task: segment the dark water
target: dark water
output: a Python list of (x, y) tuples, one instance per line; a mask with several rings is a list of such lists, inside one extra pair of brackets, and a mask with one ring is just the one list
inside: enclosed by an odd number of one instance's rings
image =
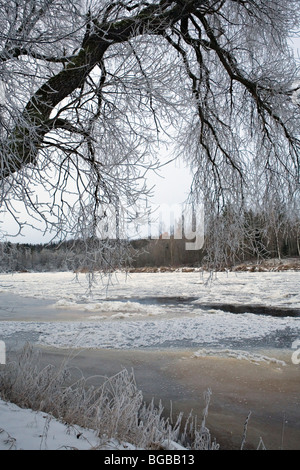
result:
[[(130, 297), (130, 299), (113, 298), (109, 301), (127, 301), (136, 302), (145, 305), (162, 305), (182, 309), (187, 307), (191, 310), (195, 309), (212, 310), (210, 309), (237, 314), (250, 313), (258, 315), (265, 315), (277, 317), (300, 317), (300, 309), (294, 308), (259, 305), (252, 305), (246, 304), (242, 305), (238, 304), (210, 303), (200, 303), (198, 297), (166, 296), (149, 296), (145, 297)], [(192, 302), (199, 301), (196, 303)]]
[(278, 307), (259, 305), (245, 305), (223, 304), (198, 304), (199, 307), (203, 309), (212, 309), (219, 310), (224, 312), (237, 313), (235, 314), (251, 313), (259, 315), (265, 315), (277, 317), (300, 317), (300, 309)]

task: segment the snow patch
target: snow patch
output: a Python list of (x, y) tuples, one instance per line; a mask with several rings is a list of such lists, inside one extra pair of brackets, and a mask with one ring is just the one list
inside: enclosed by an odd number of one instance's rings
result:
[(99, 438), (97, 438), (94, 431), (81, 428), (80, 426), (66, 425), (53, 418), (51, 415), (43, 412), (38, 412), (28, 409), (23, 409), (14, 404), (0, 400), (0, 450), (79, 450), (87, 450), (95, 448), (99, 445)]
[(210, 357), (223, 357), (232, 358), (240, 360), (245, 360), (253, 363), (257, 365), (261, 363), (273, 364), (281, 366), (286, 366), (285, 361), (263, 355), (241, 350), (221, 349), (200, 349), (193, 354), (191, 358)]
[[(144, 315), (149, 316), (159, 315), (163, 313), (162, 309), (156, 306), (147, 307), (137, 302), (126, 301), (109, 301), (97, 302), (93, 303), (89, 302), (84, 303), (82, 302), (79, 303), (65, 299), (61, 299), (54, 304), (57, 309), (67, 309), (75, 311), (96, 312), (104, 313), (108, 314), (112, 314), (118, 318), (117, 314), (114, 312), (120, 312), (120, 318), (123, 318), (136, 315), (140, 316)], [(92, 319), (94, 318), (98, 319), (98, 316), (92, 317), (88, 317)]]

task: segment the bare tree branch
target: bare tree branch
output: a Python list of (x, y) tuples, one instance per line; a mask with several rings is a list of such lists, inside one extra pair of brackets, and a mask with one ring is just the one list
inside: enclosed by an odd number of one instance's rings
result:
[[(11, 0), (8, 5), (0, 0), (3, 14), (0, 24), (0, 183), (2, 191), (2, 208), (13, 208), (7, 198), (25, 201), (35, 214), (50, 212), (49, 223), (59, 232), (74, 233), (76, 224), (70, 214), (70, 207), (76, 208), (76, 220), (81, 217), (81, 230), (96, 236), (98, 223), (103, 217), (102, 208), (105, 201), (116, 203), (125, 198), (130, 207), (147, 194), (143, 181), (144, 171), (159, 166), (156, 157), (159, 140), (173, 136), (179, 153), (194, 170), (193, 197), (202, 198), (219, 209), (233, 203), (239, 208), (256, 204), (275, 194), (294, 203), (299, 200), (299, 107), (293, 98), (298, 89), (299, 70), (288, 46), (289, 35), (299, 27), (299, 6), (296, 0), (288, 0), (283, 4), (278, 0), (125, 0), (121, 1), (91, 0), (85, 5), (79, 0), (38, 0), (34, 2)], [(27, 186), (34, 183), (48, 189), (53, 201), (35, 204)], [(74, 197), (74, 205), (70, 204), (69, 197)]]

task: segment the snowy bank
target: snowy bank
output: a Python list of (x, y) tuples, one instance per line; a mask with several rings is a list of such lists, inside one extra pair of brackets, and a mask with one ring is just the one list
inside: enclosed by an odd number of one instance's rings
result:
[(97, 438), (95, 432), (78, 426), (63, 424), (49, 414), (28, 409), (23, 409), (14, 404), (0, 400), (0, 450), (68, 450), (72, 449), (83, 450), (88, 450), (99, 446), (99, 438)]

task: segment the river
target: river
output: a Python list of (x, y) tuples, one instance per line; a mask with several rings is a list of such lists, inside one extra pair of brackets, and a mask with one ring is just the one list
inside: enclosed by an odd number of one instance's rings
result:
[(212, 398), (207, 425), (223, 448), (238, 448), (247, 414), (252, 411), (248, 434), (248, 446), (254, 449), (261, 436), (267, 448), (300, 448), (299, 365), (292, 362), (293, 344), (300, 336), (300, 272), (264, 273), (220, 273), (212, 279), (200, 272), (177, 272), (169, 273), (134, 273), (128, 276), (121, 272), (113, 276), (107, 285), (107, 278), (99, 279), (91, 290), (87, 277), (82, 274), (77, 279), (73, 273), (20, 273), (0, 275), (0, 340), (5, 342), (8, 356), (28, 341), (42, 350), (44, 363), (53, 362), (57, 364), (66, 356), (72, 357), (71, 362), (82, 370), (85, 375), (114, 374), (124, 367), (133, 368), (137, 382), (146, 400), (161, 400), (169, 413), (171, 400), (173, 413), (192, 410), (199, 415), (204, 407), (202, 396), (207, 387), (212, 389)]

